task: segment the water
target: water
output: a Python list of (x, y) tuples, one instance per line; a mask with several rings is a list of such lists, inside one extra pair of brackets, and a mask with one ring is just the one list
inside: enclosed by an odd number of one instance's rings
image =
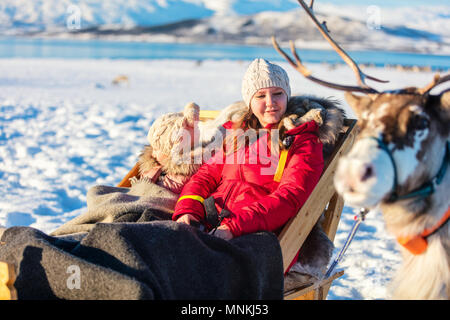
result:
[[(233, 45), (225, 44), (191, 44), (169, 43), (128, 42), (98, 40), (77, 40), (10, 38), (1, 38), (0, 43), (0, 58), (11, 58), (15, 57), (26, 58), (50, 58), (81, 59), (85, 58), (94, 59), (106, 58), (113, 59), (192, 59), (196, 60), (211, 59), (252, 60), (256, 57), (264, 57), (270, 60), (279, 61), (284, 60), (271, 46)], [(396, 65), (430, 67), (434, 70), (450, 70), (450, 56), (425, 54), (377, 51), (349, 51), (350, 55), (360, 64), (373, 64), (377, 66)], [(325, 62), (330, 63), (342, 63), (341, 59), (334, 51), (304, 49), (298, 50), (304, 62), (315, 63)]]

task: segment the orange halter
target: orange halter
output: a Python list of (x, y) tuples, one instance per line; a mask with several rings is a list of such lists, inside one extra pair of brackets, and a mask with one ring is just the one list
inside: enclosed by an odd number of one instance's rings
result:
[(397, 237), (397, 241), (411, 253), (414, 255), (419, 255), (423, 253), (427, 250), (428, 243), (427, 241), (427, 237), (434, 233), (440, 228), (449, 220), (450, 216), (450, 206), (447, 211), (444, 215), (438, 222), (437, 224), (430, 228), (425, 230), (420, 234), (415, 236)]

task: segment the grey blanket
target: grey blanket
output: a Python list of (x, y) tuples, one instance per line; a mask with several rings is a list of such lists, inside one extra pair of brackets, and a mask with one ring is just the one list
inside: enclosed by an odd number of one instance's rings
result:
[(235, 299), (283, 299), (283, 274), (281, 251), (277, 238), (273, 233), (263, 232), (242, 236), (228, 241), (212, 236), (190, 226), (170, 221), (155, 221), (140, 223), (99, 223), (80, 241), (52, 237), (30, 227), (13, 227), (6, 230), (1, 239), (4, 243), (0, 248), (0, 259), (16, 266), (17, 278), (15, 284), (20, 299)]
[(91, 206), (87, 212), (57, 230), (58, 236), (50, 236), (36, 229), (28, 227), (14, 227), (6, 229), (1, 238), (0, 259), (16, 266), (17, 278), (15, 284), (20, 299), (283, 299), (283, 271), (281, 249), (274, 233), (263, 232), (243, 236), (226, 241), (203, 232), (194, 227), (166, 220), (170, 213), (160, 199), (158, 209), (146, 208), (146, 196), (137, 192), (148, 187), (144, 184), (134, 188), (94, 187), (90, 192)]
[(66, 223), (51, 233), (52, 236), (58, 236), (90, 231), (94, 227), (96, 223), (103, 222), (107, 223), (112, 222), (127, 222), (148, 221), (144, 218), (140, 219), (141, 215), (148, 209), (159, 213), (158, 215), (166, 215), (168, 220), (174, 210), (178, 195), (145, 179), (138, 180), (133, 177), (131, 188), (123, 188), (99, 185), (91, 188), (87, 194), (87, 211), (71, 220)]

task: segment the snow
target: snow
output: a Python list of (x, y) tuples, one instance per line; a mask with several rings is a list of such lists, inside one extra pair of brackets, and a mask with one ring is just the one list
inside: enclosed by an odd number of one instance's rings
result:
[[(85, 211), (86, 193), (89, 188), (97, 184), (116, 185), (134, 164), (146, 140), (148, 128), (157, 117), (168, 112), (178, 111), (190, 101), (195, 101), (203, 109), (220, 109), (239, 99), (241, 79), (249, 61), (207, 60), (202, 62), (183, 60), (118, 60), (0, 59), (0, 170), (0, 225), (13, 226), (21, 225), (35, 227), (47, 233)], [(387, 288), (401, 261), (396, 242), (386, 231), (380, 212), (371, 212), (361, 226), (339, 267), (345, 269), (345, 276), (333, 282), (328, 299), (388, 299), (391, 295)], [(376, 77), (392, 80), (389, 84), (377, 85), (379, 89), (426, 85), (432, 78), (432, 72), (405, 72), (387, 69), (367, 68), (367, 72)], [(289, 73), (294, 94), (303, 93), (327, 97), (333, 96), (340, 100), (350, 117), (355, 116), (343, 101), (343, 93), (313, 84), (298, 74), (288, 64), (280, 63)], [(340, 66), (332, 68), (325, 65), (317, 64), (308, 66), (319, 78), (336, 79), (343, 83), (354, 84), (353, 74), (348, 67)], [(341, 248), (353, 223), (353, 209), (345, 206), (336, 238), (336, 248)], [(130, 84), (113, 85), (111, 81), (118, 75), (127, 75)]]

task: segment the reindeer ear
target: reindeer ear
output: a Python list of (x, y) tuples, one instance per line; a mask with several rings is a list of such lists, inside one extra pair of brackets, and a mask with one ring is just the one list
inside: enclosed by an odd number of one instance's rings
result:
[(374, 99), (373, 97), (365, 96), (359, 96), (354, 94), (350, 92), (345, 92), (345, 97), (347, 101), (350, 106), (355, 112), (358, 118), (361, 118), (362, 114), (368, 107), (373, 101)]
[(200, 109), (198, 105), (192, 102), (191, 102), (184, 107), (183, 116), (184, 114), (184, 123), (189, 127), (194, 127), (194, 123), (199, 121), (199, 115)]
[(450, 89), (449, 89), (440, 94), (440, 109), (445, 119), (449, 120), (450, 118)]
[(450, 89), (448, 90), (447, 90), (442, 93), (441, 92), (440, 99), (441, 105), (444, 109), (449, 110), (450, 110)]

